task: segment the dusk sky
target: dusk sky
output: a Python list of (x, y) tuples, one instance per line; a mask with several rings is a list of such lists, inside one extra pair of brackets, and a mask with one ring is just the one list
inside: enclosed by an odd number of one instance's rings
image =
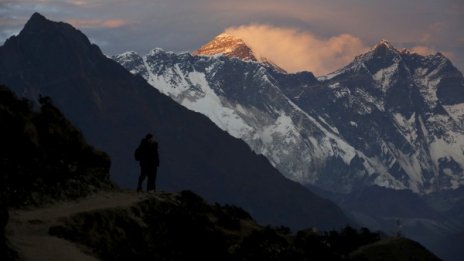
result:
[(388, 39), (397, 49), (410, 48), (422, 54), (442, 52), (462, 71), (464, 71), (464, 1), (460, 0), (330, 0), (233, 0), (86, 0), (0, 0), (0, 43), (19, 31), (27, 20), (34, 12), (38, 12), (52, 20), (69, 22), (82, 31), (108, 55), (112, 55), (131, 50), (144, 54), (156, 47), (177, 52), (195, 50), (218, 34), (225, 31), (241, 36), (260, 55), (267, 57), (289, 71), (309, 70), (318, 75), (326, 74), (350, 62), (354, 56), (367, 50), (382, 39)]

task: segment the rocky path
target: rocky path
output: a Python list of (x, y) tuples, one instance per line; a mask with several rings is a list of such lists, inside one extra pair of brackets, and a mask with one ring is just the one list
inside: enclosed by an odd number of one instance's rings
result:
[(59, 224), (65, 217), (69, 217), (78, 213), (101, 209), (121, 207), (125, 207), (135, 203), (147, 197), (147, 194), (139, 194), (132, 192), (107, 192), (80, 199), (77, 201), (63, 202), (48, 206), (37, 208), (22, 210), (11, 210), (9, 223), (7, 227), (7, 235), (13, 247), (20, 253), (20, 257), (24, 260), (42, 260), (46, 261), (63, 260), (78, 260), (82, 261), (93, 260), (98, 260), (96, 257), (92, 256), (86, 248), (65, 240), (48, 235), (49, 228)]

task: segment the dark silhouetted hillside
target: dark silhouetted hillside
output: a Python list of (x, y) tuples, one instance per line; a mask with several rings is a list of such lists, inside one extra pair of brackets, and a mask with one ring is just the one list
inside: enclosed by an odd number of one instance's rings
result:
[(109, 177), (110, 161), (109, 157), (104, 153), (95, 149), (86, 143), (80, 131), (73, 126), (52, 103), (49, 97), (41, 97), (40, 102), (40, 107), (38, 111), (34, 111), (30, 102), (18, 98), (8, 89), (4, 86), (0, 86), (0, 145), (0, 165), (1, 175), (0, 190), (2, 201), (6, 205), (15, 207), (34, 204), (40, 204), (44, 202), (56, 199), (60, 200), (85, 196), (91, 193), (112, 187)]
[(106, 154), (95, 149), (86, 143), (80, 131), (73, 126), (52, 103), (49, 97), (41, 97), (40, 102), (40, 107), (36, 112), (29, 101), (16, 97), (7, 87), (0, 85), (0, 226), (0, 260), (12, 260), (16, 258), (15, 252), (9, 248), (5, 233), (5, 228), (9, 220), (8, 207), (21, 207), (49, 203), (56, 200), (62, 200), (73, 199), (86, 196), (92, 193), (113, 188), (109, 178), (110, 159)]

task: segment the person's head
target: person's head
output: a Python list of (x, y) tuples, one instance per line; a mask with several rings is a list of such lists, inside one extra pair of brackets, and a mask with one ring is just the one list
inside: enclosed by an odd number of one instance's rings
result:
[(154, 139), (153, 138), (153, 134), (149, 133), (147, 134), (146, 135), (145, 139), (150, 140)]

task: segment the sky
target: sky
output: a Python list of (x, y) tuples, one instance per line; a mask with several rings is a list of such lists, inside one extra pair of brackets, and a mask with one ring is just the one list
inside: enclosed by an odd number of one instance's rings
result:
[(327, 74), (347, 64), (357, 55), (368, 50), (382, 39), (386, 39), (398, 49), (407, 48), (424, 55), (439, 51), (444, 54), (463, 72), (464, 66), (464, 0), (285, 0), (108, 0), (0, 0), (0, 44), (10, 36), (18, 33), (32, 14), (37, 11), (51, 20), (68, 22), (82, 31), (109, 56), (131, 50), (144, 55), (154, 48), (161, 48), (173, 52), (194, 51), (223, 31), (240, 36), (251, 46), (256, 53), (269, 59), (290, 72), (305, 70), (311, 71), (318, 75)]

